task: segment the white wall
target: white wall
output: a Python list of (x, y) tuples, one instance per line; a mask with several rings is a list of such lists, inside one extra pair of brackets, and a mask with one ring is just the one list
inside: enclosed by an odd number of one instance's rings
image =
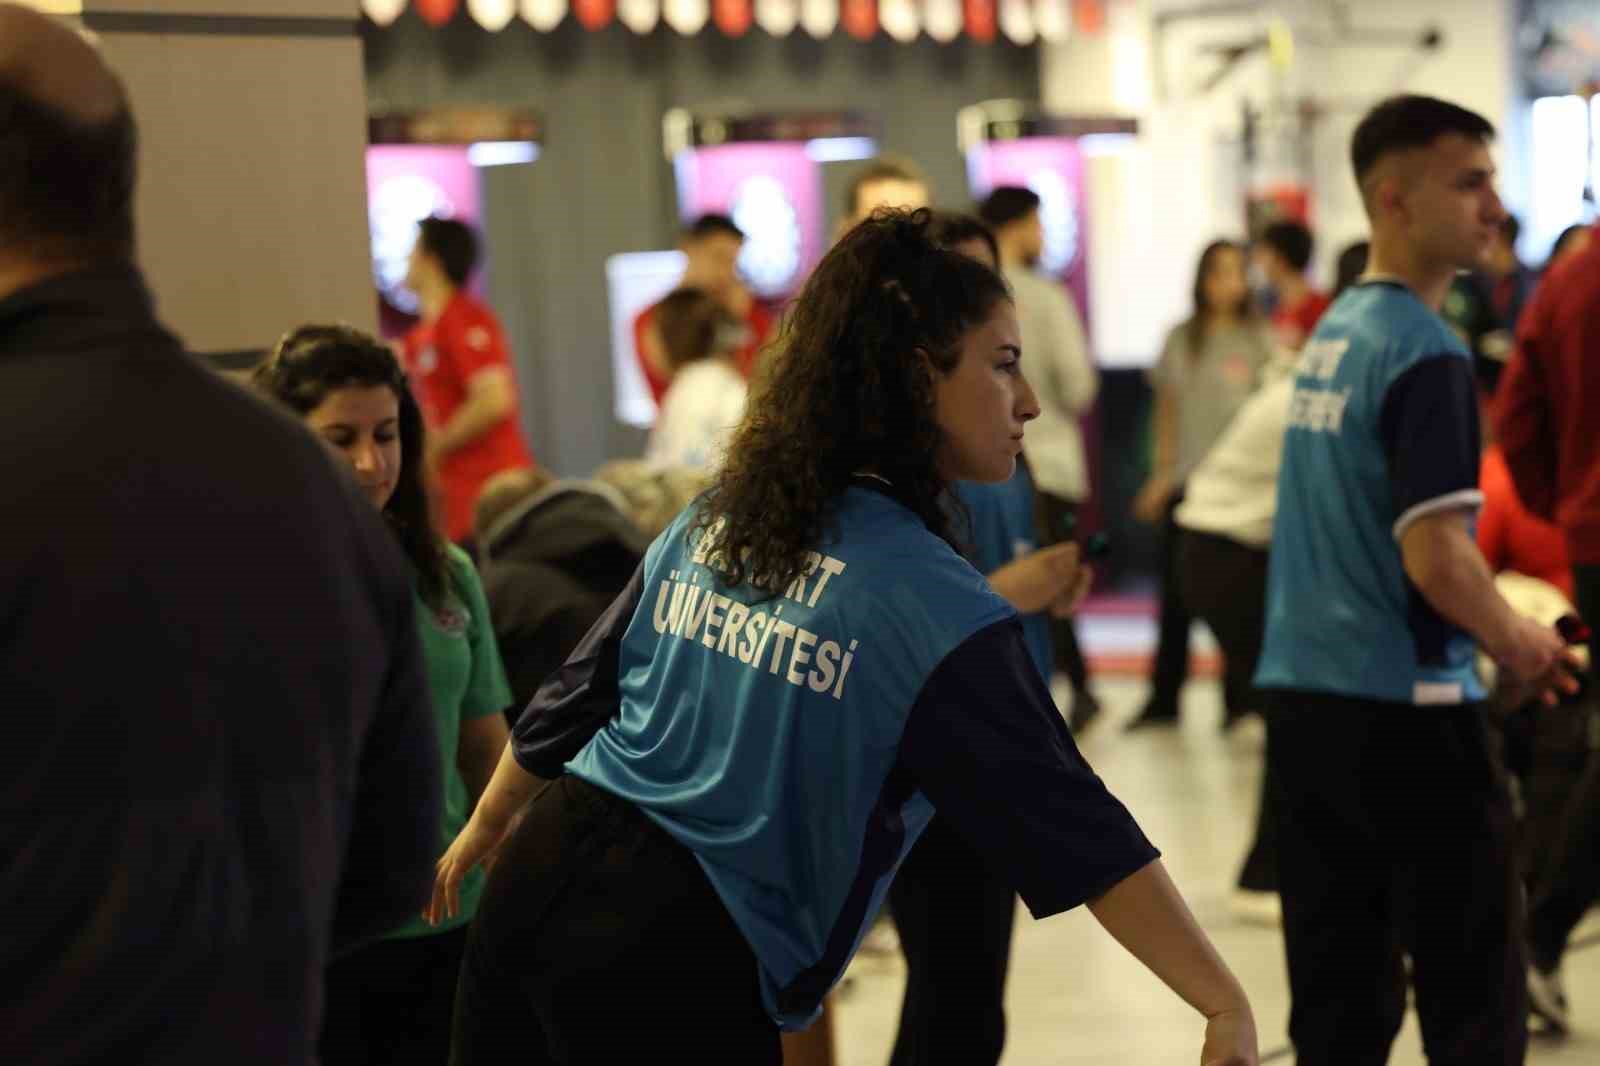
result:
[[(1515, 98), (1512, 55), (1513, 14), (1509, 0), (1349, 0), (1349, 25), (1362, 29), (1418, 30), (1432, 22), (1444, 30), (1444, 45), (1433, 52), (1365, 45), (1330, 48), (1308, 42), (1310, 35), (1329, 32), (1331, 4), (1324, 0), (1224, 5), (1166, 0), (1113, 0), (1106, 33), (1044, 46), (1041, 99), (1048, 110), (1066, 113), (1132, 115), (1142, 124), (1136, 148), (1092, 159), (1089, 176), (1092, 308), (1098, 352), (1104, 365), (1145, 365), (1155, 356), (1167, 327), (1187, 314), (1194, 262), (1204, 244), (1218, 236), (1243, 236), (1247, 178), (1239, 147), (1243, 99), (1263, 105), (1274, 96), (1322, 100), (1325, 114), (1308, 128), (1303, 156), (1311, 185), (1313, 225), (1320, 236), (1316, 276), (1326, 284), (1338, 249), (1365, 234), (1365, 221), (1348, 164), (1348, 139), (1365, 108), (1394, 92), (1417, 92), (1440, 96), (1481, 112), (1502, 129), (1501, 161), (1505, 194), (1514, 210), (1526, 206), (1526, 178), (1520, 167), (1522, 130)], [(1276, 74), (1260, 53), (1244, 61), (1215, 90), (1202, 94), (1197, 87), (1215, 63), (1201, 53), (1206, 45), (1243, 41), (1262, 34), (1274, 10), (1296, 30), (1295, 61), (1285, 74)], [(1155, 13), (1203, 6), (1245, 9), (1167, 25), (1159, 40), (1153, 30)], [(1272, 137), (1262, 137), (1264, 155), (1272, 155)]]
[[(268, 347), (289, 328), (306, 321), (344, 321), (370, 330), (377, 322), (370, 275), (364, 167), (366, 106), (356, 0), (83, 0), (84, 22), (93, 29), (96, 15), (116, 16), (96, 31), (107, 58), (126, 82), (140, 130), (140, 176), (136, 207), (139, 255), (164, 320), (198, 352)], [(297, 20), (312, 20), (328, 32), (308, 32)], [(225, 16), (200, 22), (168, 16)]]

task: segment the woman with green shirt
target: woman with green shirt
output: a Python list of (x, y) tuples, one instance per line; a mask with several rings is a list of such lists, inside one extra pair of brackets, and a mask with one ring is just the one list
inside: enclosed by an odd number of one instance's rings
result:
[[(512, 701), (479, 578), (469, 558), (434, 531), (423, 478), (424, 426), (398, 360), (382, 342), (348, 327), (306, 326), (286, 336), (254, 377), (258, 387), (295, 413), (349, 465), (361, 489), (384, 514), (413, 565), (419, 636), (429, 675), (445, 781), (444, 812), (438, 837), (441, 856), (465, 825), (508, 740), (503, 711)], [(323, 1065), (415, 1063), (442, 1066), (447, 1061), (457, 971), (483, 880), (482, 871), (462, 885), (463, 907), (452, 921), (433, 927), (418, 916), (381, 938), (333, 961), (327, 970), (323, 1029), (319, 1049)]]

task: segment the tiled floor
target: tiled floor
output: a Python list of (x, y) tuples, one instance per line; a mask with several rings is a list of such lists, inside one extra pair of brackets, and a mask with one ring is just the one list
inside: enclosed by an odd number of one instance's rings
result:
[[(1193, 682), (1185, 695), (1185, 723), (1177, 730), (1123, 735), (1119, 724), (1134, 714), (1145, 691), (1141, 682), (1111, 679), (1097, 685), (1108, 710), (1081, 741), (1084, 752), (1110, 786), (1125, 801), (1158, 846), (1200, 920), (1246, 986), (1255, 1007), (1265, 1061), (1291, 1063), (1285, 1037), (1288, 1002), (1279, 932), (1241, 924), (1230, 916), (1225, 903), (1251, 828), (1260, 770), (1261, 734), (1249, 724), (1227, 738), (1218, 734), (1220, 707), (1215, 682)], [(1111, 941), (1082, 909), (1037, 923), (1019, 912), (1008, 989), (1009, 1038), (1004, 1066), (1044, 1066), (1073, 1063), (1125, 1066), (1188, 1066), (1197, 1060), (1202, 1026), (1195, 1015)], [(888, 1062), (904, 978), (898, 959), (859, 959), (835, 1003), (838, 1066), (883, 1066)], [(1600, 1062), (1600, 948), (1600, 944), (1569, 956), (1567, 980), (1579, 1032), (1563, 1044), (1535, 1043), (1528, 1062), (1551, 1066), (1594, 1066)], [(1424, 1064), (1414, 1018), (1398, 1039), (1391, 1061), (1396, 1066)]]

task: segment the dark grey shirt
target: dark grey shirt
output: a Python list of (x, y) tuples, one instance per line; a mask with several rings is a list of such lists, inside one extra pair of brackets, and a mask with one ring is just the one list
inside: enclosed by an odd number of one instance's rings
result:
[(0, 532), (0, 1003), (0, 1057), (8, 1063), (302, 1064), (312, 1062), (326, 955), (395, 926), (422, 906), (436, 856), (440, 773), (405, 561), (378, 516), (304, 429), (194, 361), (157, 323), (141, 279), (131, 267), (110, 267), (53, 279), (0, 301), (0, 421), (6, 477)]

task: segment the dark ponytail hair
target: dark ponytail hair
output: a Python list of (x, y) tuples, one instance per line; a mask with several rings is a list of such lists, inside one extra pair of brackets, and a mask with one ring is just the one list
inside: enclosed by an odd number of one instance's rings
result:
[(934, 533), (950, 541), (949, 518), (940, 502), (947, 483), (936, 466), (945, 442), (934, 415), (934, 376), (950, 374), (961, 360), (960, 340), (1010, 294), (1003, 280), (987, 266), (935, 243), (930, 211), (880, 211), (851, 230), (822, 260), (795, 302), (775, 346), (770, 365), (728, 447), (728, 458), (708, 491), (690, 535), (710, 537), (708, 557), (722, 581), (779, 593), (805, 568), (854, 472), (868, 470), (890, 482), (897, 498), (916, 513)]
[(398, 399), (401, 464), (394, 491), (383, 513), (416, 573), (420, 596), (429, 606), (439, 610), (447, 604), (451, 587), (445, 543), (432, 524), (427, 494), (422, 477), (425, 440), (423, 417), (398, 360), (386, 345), (366, 333), (346, 326), (305, 325), (287, 334), (253, 375), (253, 385), (303, 419), (319, 407), (333, 391), (347, 387), (388, 387)]

